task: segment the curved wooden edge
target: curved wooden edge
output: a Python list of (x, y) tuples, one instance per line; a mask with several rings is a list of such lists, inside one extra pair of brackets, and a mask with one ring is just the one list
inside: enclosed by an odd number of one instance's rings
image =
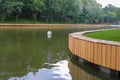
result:
[(95, 30), (91, 31), (77, 32), (69, 34), (69, 41), (68, 45), (70, 50), (72, 53), (73, 54), (88, 61), (98, 65), (103, 66), (107, 68), (112, 69), (119, 71), (120, 71), (120, 61), (119, 63), (120, 59), (120, 43), (118, 42), (103, 40), (95, 39), (83, 36), (83, 34), (93, 32), (100, 31), (102, 30)]
[(110, 29), (103, 29), (99, 30), (93, 30), (89, 31), (77, 32), (69, 34), (71, 36), (75, 38), (76, 38), (84, 40), (98, 43), (107, 44), (120, 46), (120, 42), (111, 41), (99, 39), (90, 38), (90, 37), (83, 36), (83, 34), (89, 33), (96, 32), (104, 30), (112, 30)]

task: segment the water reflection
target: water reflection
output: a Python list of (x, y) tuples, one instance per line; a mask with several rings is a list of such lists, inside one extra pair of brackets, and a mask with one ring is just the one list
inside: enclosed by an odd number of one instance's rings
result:
[(95, 76), (90, 74), (81, 68), (80, 68), (72, 63), (72, 62), (69, 61), (69, 64), (70, 72), (72, 76), (73, 80), (101, 80), (101, 79)]
[(71, 55), (70, 58), (69, 60), (68, 58), (69, 63), (68, 66), (69, 64), (70, 73), (72, 77), (72, 80), (120, 80), (120, 79), (115, 76), (106, 74), (106, 73), (101, 72), (98, 68), (94, 66), (89, 64), (90, 63), (80, 63), (80, 61), (78, 61), (78, 60), (75, 56)]
[(86, 65), (88, 64), (81, 63), (77, 61), (76, 57), (73, 56), (73, 55), (69, 57), (68, 60), (64, 60), (60, 61), (55, 64), (45, 63), (45, 65), (51, 66), (50, 68), (46, 68), (38, 69), (38, 71), (36, 72), (32, 72), (32, 71), (27, 73), (27, 74), (21, 77), (12, 77), (7, 80), (119, 80), (119, 78), (117, 78), (117, 77), (106, 74), (100, 71), (94, 67), (92, 66), (93, 67)]
[[(7, 80), (12, 78), (13, 80), (16, 78), (20, 79), (26, 76), (26, 77), (30, 75), (36, 76), (37, 73), (42, 70), (42, 72), (43, 70), (42, 75), (44, 71), (51, 71), (50, 73), (54, 73), (51, 70), (51, 69), (53, 70), (54, 68), (51, 68), (48, 64), (46, 65), (45, 63), (55, 63), (61, 60), (62, 60), (66, 59), (69, 53), (68, 44), (68, 34), (73, 32), (77, 32), (83, 30), (89, 30), (87, 29), (83, 29), (71, 28), (69, 29), (50, 29), (51, 31), (52, 31), (54, 36), (53, 35), (51, 39), (49, 39), (46, 37), (46, 33), (49, 29), (5, 29), (0, 29), (0, 80)], [(74, 72), (74, 68), (71, 72), (72, 68), (69, 73)], [(74, 77), (76, 76), (73, 76), (73, 80), (75, 80)], [(40, 80), (44, 80), (46, 79), (42, 79)], [(23, 77), (19, 77), (21, 76), (23, 76)], [(71, 65), (73, 65), (72, 63)], [(79, 76), (78, 74), (77, 76)], [(16, 77), (17, 75), (18, 77)], [(30, 78), (29, 80), (31, 80)], [(57, 80), (59, 80), (58, 78)], [(108, 80), (110, 80), (109, 78)], [(48, 69), (45, 69), (46, 68)]]
[(55, 66), (50, 69), (43, 68), (38, 70), (39, 71), (35, 73), (33, 72), (26, 73), (28, 74), (22, 77), (12, 77), (7, 80), (72, 80), (71, 75), (69, 73), (68, 65), (68, 61), (64, 60), (62, 61), (60, 61), (55, 64), (47, 64), (53, 66)]

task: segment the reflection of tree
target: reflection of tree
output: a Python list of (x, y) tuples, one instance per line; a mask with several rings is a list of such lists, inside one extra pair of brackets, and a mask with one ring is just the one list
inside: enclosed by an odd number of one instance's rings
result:
[(77, 61), (74, 59), (68, 59), (69, 63), (68, 64), (70, 71), (71, 77), (72, 75), (72, 80), (118, 80), (120, 79), (115, 79), (111, 78), (111, 76), (106, 75), (108, 74), (103, 73), (98, 70), (94, 70), (93, 68), (88, 66), (89, 65), (81, 64)]

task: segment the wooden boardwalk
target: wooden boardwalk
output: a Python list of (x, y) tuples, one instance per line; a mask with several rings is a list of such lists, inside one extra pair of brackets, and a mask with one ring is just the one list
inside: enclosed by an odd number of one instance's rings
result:
[(90, 32), (94, 32), (92, 31), (87, 31), (85, 32), (78, 32), (69, 34), (69, 48), (71, 52), (75, 55), (88, 61), (95, 64), (111, 69), (115, 70), (120, 71), (120, 43), (118, 42), (109, 41), (103, 40), (99, 40), (90, 38), (83, 36), (82, 35), (82, 34)]

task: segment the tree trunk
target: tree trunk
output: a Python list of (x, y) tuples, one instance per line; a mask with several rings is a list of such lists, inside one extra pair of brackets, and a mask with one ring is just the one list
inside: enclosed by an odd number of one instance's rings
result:
[(37, 13), (34, 13), (33, 15), (34, 21), (37, 21)]
[(3, 22), (4, 22), (5, 18), (6, 18), (6, 14), (2, 14), (4, 15), (1, 15), (1, 17), (0, 21)]
[(16, 15), (16, 23), (18, 21), (19, 17), (19, 15)]

